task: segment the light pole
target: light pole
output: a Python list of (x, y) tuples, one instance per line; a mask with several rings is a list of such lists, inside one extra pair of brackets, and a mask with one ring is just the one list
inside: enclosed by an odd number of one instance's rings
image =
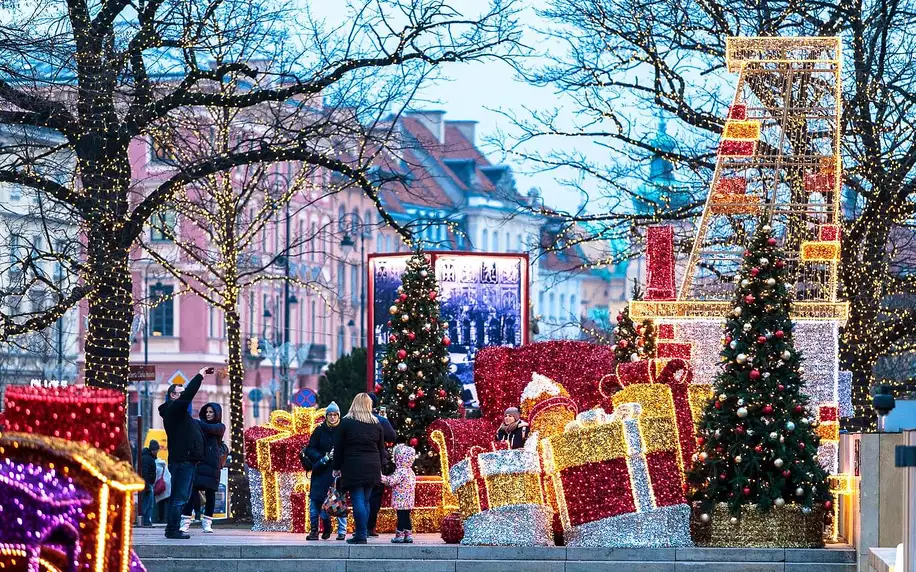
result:
[[(278, 346), (278, 356), (281, 379), (281, 394), (282, 404), (285, 409), (290, 401), (291, 381), (289, 377), (290, 353), (290, 327), (291, 323), (290, 314), (291, 306), (296, 305), (298, 300), (295, 294), (290, 292), (290, 245), (291, 227), (290, 204), (292, 197), (287, 195), (285, 202), (285, 236), (283, 253), (276, 258), (276, 263), (284, 268), (284, 288), (283, 335)], [(289, 180), (283, 173), (275, 172), (273, 178), (274, 194), (280, 196), (281, 190), (289, 187)]]
[[(365, 314), (365, 288), (364, 275), (365, 243), (366, 234), (363, 228), (364, 222), (356, 211), (345, 215), (344, 218), (350, 217), (354, 218), (356, 223), (359, 227), (360, 249), (359, 272), (360, 280), (360, 301), (359, 305), (360, 323), (360, 341), (361, 347), (366, 347)], [(346, 232), (341, 242), (341, 246), (348, 251), (354, 251), (356, 245), (349, 233)]]

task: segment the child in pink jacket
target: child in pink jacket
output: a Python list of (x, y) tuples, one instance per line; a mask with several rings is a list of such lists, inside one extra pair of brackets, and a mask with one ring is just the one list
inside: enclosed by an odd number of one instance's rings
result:
[(404, 444), (399, 444), (392, 450), (396, 469), (390, 476), (381, 475), (383, 484), (392, 488), (392, 508), (396, 509), (397, 519), (397, 525), (396, 536), (390, 542), (395, 543), (413, 543), (412, 533), (411, 512), (415, 503), (416, 476), (412, 466), (417, 454), (413, 448)]

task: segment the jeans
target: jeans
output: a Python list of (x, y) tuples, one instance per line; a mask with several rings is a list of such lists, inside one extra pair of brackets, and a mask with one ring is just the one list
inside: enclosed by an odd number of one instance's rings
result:
[(371, 495), (369, 501), (369, 515), (367, 523), (367, 529), (373, 532), (376, 528), (378, 515), (381, 507), (384, 490), (383, 486), (380, 485), (371, 489)]
[(187, 516), (191, 516), (195, 511), (200, 515), (200, 492), (204, 492), (205, 496), (205, 503), (203, 515), (212, 518), (214, 512), (215, 504), (216, 491), (211, 489), (201, 489), (195, 488), (188, 503), (186, 503), (182, 511), (182, 515)]
[(171, 495), (168, 501), (167, 523), (165, 531), (166, 535), (179, 533), (181, 515), (185, 504), (189, 501), (196, 473), (196, 464), (189, 462), (169, 464), (169, 470), (171, 474), (172, 483)]
[[(319, 519), (324, 525), (326, 530), (331, 531), (332, 529), (329, 515), (322, 509), (323, 501), (317, 501), (309, 498), (310, 502), (309, 508), (310, 526), (311, 534), (317, 535)], [(336, 518), (337, 522), (337, 531), (339, 535), (345, 535), (347, 528), (347, 518), (343, 516)]]
[(154, 503), (154, 489), (153, 485), (147, 484), (146, 488), (141, 495), (141, 506), (142, 524), (145, 526), (151, 526), (152, 524)]
[(369, 502), (373, 487), (357, 487), (349, 491), (355, 524), (354, 540), (366, 540), (368, 535), (368, 521), (370, 509)]
[(412, 531), (411, 512), (412, 511), (408, 509), (406, 510), (396, 509), (397, 523), (397, 531)]

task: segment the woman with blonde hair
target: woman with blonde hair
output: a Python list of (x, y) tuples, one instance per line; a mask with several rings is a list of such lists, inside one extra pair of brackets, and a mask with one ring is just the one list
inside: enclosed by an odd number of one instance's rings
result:
[(360, 393), (353, 400), (348, 414), (342, 419), (334, 436), (334, 455), (333, 459), (334, 477), (340, 477), (340, 489), (349, 492), (355, 523), (355, 531), (353, 537), (346, 542), (353, 544), (366, 544), (368, 532), (369, 503), (373, 488), (381, 484), (381, 469), (385, 454), (385, 445), (382, 427), (372, 412), (372, 399), (367, 393)]

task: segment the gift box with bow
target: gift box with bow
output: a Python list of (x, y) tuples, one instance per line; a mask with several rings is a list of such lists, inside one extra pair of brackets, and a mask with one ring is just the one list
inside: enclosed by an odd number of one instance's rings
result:
[(278, 410), (271, 413), (267, 424), (250, 428), (245, 431), (245, 456), (250, 487), (252, 492), (252, 511), (255, 530), (293, 531), (293, 493), (308, 492), (308, 477), (299, 460), (299, 453), (308, 443), (312, 431), (323, 419), (326, 410), (313, 407), (309, 408), (294, 407), (292, 412)]
[(504, 449), (505, 444), (491, 443), (491, 451), (478, 447), (472, 448), (469, 456), (453, 466), (449, 473), (451, 488), (458, 498), (464, 529), (462, 544), (497, 545), (552, 545), (552, 511), (544, 500), (541, 484), (541, 466), (537, 449), (538, 437), (532, 433), (523, 449), (510, 450)]
[(567, 546), (638, 547), (686, 546), (691, 544), (689, 530), (689, 508), (685, 498), (676, 424), (671, 410), (652, 409), (645, 411), (640, 403), (617, 403), (614, 413), (609, 415), (601, 409), (586, 410), (566, 426), (564, 433), (542, 440), (544, 470), (551, 476)]

